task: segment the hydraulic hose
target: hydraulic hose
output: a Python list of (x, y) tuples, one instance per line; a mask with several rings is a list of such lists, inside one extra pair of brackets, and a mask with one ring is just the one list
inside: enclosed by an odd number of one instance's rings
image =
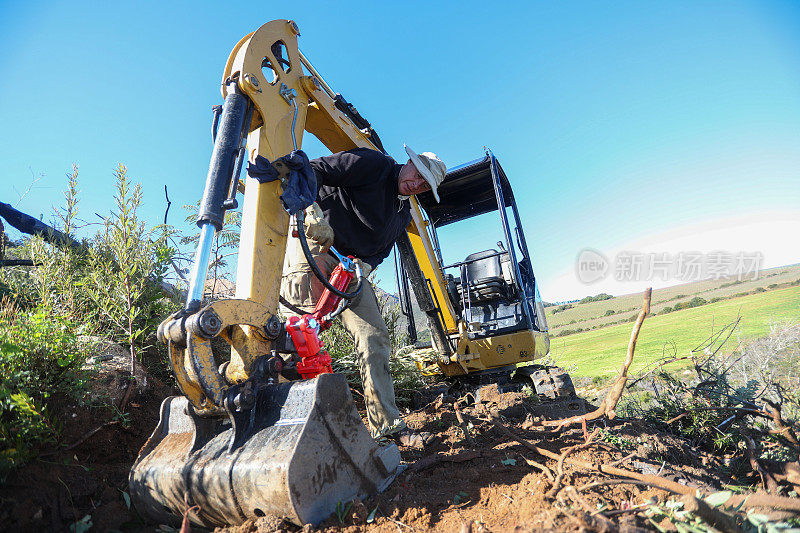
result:
[(321, 272), (309, 248), (304, 229), (304, 212), (301, 208), (295, 215), (297, 222), (299, 241), (305, 257), (314, 274), (320, 281), (324, 287), (334, 294), (346, 300), (351, 300), (357, 296), (360, 292), (363, 284), (363, 278), (361, 269), (359, 264), (355, 262), (357, 286), (355, 290), (351, 293), (343, 292), (335, 288)]

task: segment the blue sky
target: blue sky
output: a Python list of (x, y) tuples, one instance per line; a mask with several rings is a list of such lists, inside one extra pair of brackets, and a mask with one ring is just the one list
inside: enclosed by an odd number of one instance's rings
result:
[[(602, 291), (605, 285), (581, 286), (573, 274), (576, 254), (587, 246), (608, 254), (634, 246), (657, 249), (660, 237), (689, 229), (695, 236), (732, 218), (728, 241), (716, 235), (706, 246), (763, 252), (765, 267), (800, 261), (796, 235), (800, 221), (800, 4), (789, 2), (508, 2), (384, 2), (178, 2), (28, 2), (0, 2), (0, 100), (4, 103), (0, 145), (0, 201), (16, 203), (34, 175), (45, 174), (18, 207), (46, 219), (60, 200), (66, 173), (74, 162), (80, 164), (81, 215), (89, 221), (108, 209), (113, 192), (112, 168), (121, 161), (145, 189), (144, 217), (154, 224), (164, 215), (163, 184), (168, 183), (174, 208), (200, 198), (210, 155), (210, 107), (219, 102), (219, 79), (230, 49), (243, 36), (270, 19), (292, 18), (301, 29), (300, 46), (324, 77), (373, 123), (391, 154), (400, 158), (404, 141), (418, 151), (435, 151), (450, 167), (480, 156), (484, 145), (493, 148), (514, 185), (544, 299), (557, 300)], [(444, 255), (452, 261), (493, 245), (496, 231), (472, 226), (448, 233)], [(387, 265), (378, 272), (387, 288), (394, 277)], [(179, 223), (184, 214), (174, 209), (170, 222)], [(760, 232), (753, 232), (747, 220), (758, 220)]]

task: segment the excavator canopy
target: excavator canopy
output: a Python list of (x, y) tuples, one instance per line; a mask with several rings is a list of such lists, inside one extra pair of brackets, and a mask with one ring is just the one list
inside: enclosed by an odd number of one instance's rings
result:
[[(439, 227), (499, 209), (498, 202), (491, 170), (491, 159), (488, 154), (483, 157), (450, 169), (437, 190), (441, 200), (438, 204), (430, 191), (417, 195), (417, 198), (435, 227)], [(502, 190), (505, 207), (511, 207), (515, 201), (507, 176), (497, 161), (498, 180)]]

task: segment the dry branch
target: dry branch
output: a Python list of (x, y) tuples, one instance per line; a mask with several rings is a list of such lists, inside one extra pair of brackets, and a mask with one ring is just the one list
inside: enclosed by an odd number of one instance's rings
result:
[(638, 315), (631, 334), (625, 361), (615, 382), (602, 401), (599, 407), (593, 412), (560, 420), (544, 421), (542, 426), (549, 427), (562, 427), (594, 420), (604, 416), (612, 420), (616, 415), (615, 410), (628, 379), (628, 372), (633, 360), (636, 344), (641, 327), (646, 316), (650, 310), (652, 288), (647, 288), (643, 295), (643, 305)]
[(71, 444), (62, 449), (58, 449), (39, 454), (43, 457), (54, 455), (59, 452), (63, 452), (70, 451), (76, 448), (103, 429), (110, 426), (119, 424), (120, 420), (112, 420), (102, 424), (87, 432)]
[(440, 453), (424, 457), (412, 464), (406, 469), (406, 474), (416, 473), (436, 465), (443, 462), (459, 463), (493, 455), (493, 452), (485, 451), (467, 451), (450, 455)]
[(719, 510), (710, 506), (704, 501), (688, 494), (681, 497), (680, 500), (684, 505), (684, 510), (688, 511), (699, 517), (713, 527), (725, 533), (738, 533), (742, 532), (735, 519)]
[(474, 443), (463, 415), (458, 402), (453, 404), (456, 417), (458, 421), (460, 427), (465, 436), (465, 440), (468, 446), (473, 446)]
[[(598, 465), (588, 461), (576, 458), (570, 458), (565, 461), (575, 466), (589, 470), (599, 471), (614, 476), (636, 480), (667, 491), (683, 495), (688, 494), (694, 496), (697, 490), (696, 488), (683, 485), (660, 476), (643, 474), (605, 464)], [(723, 504), (724, 507), (733, 509), (770, 508), (776, 510), (785, 510), (800, 513), (800, 498), (783, 497), (757, 492), (758, 493), (736, 494)], [(489, 421), (509, 437), (540, 455), (556, 461), (560, 459), (560, 455), (551, 451), (537, 446), (513, 433), (494, 416)]]
[(554, 497), (560, 489), (564, 474), (564, 470), (563, 468), (566, 458), (572, 453), (579, 450), (584, 449), (591, 445), (593, 439), (598, 431), (597, 429), (590, 435), (589, 435), (584, 443), (572, 446), (563, 451), (558, 460), (557, 471), (557, 475), (551, 489), (546, 494), (547, 497)]
[(777, 492), (778, 488), (777, 482), (772, 474), (765, 470), (759, 462), (757, 456), (755, 443), (751, 436), (745, 434), (743, 436), (745, 441), (748, 458), (751, 467), (759, 476), (761, 480), (763, 488), (770, 492)]

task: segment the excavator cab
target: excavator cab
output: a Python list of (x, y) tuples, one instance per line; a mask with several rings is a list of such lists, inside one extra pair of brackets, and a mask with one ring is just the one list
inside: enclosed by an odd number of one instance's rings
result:
[[(401, 310), (408, 320), (408, 332), (416, 348), (414, 354), (421, 373), (430, 376), (445, 376), (451, 380), (480, 385), (497, 384), (504, 391), (532, 381), (537, 391), (550, 398), (575, 395), (569, 377), (560, 369), (529, 365), (549, 352), (548, 327), (515, 197), (508, 177), (493, 153), (487, 149), (483, 157), (449, 169), (438, 190), (439, 202), (428, 192), (416, 196), (425, 221), (421, 225), (430, 244), (427, 251), (414, 241), (425, 241), (420, 232), (398, 242), (396, 267)], [(484, 244), (458, 261), (447, 263), (443, 260), (441, 234), (446, 226), (458, 224), (474, 224), (477, 216), (497, 213), (501, 240)], [(425, 312), (430, 333), (430, 342), (420, 341), (413, 311), (415, 305)]]
[(461, 261), (443, 266), (450, 301), (471, 336), (476, 338), (531, 329), (543, 333), (547, 331), (546, 321), (514, 195), (507, 177), (494, 155), (488, 151), (484, 157), (450, 169), (438, 191), (441, 200), (438, 204), (429, 192), (419, 196), (419, 201), (428, 216), (437, 254), (442, 257), (438, 232), (444, 226), (461, 223), (483, 214), (497, 212), (503, 237), (494, 247), (469, 254)]

